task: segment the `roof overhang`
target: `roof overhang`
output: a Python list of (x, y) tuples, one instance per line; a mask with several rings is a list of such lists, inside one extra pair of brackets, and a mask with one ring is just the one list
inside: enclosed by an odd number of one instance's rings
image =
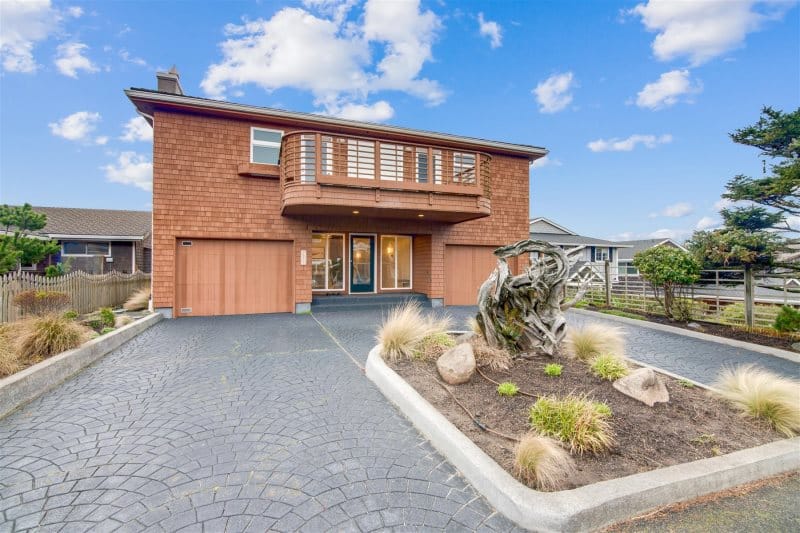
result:
[(68, 234), (60, 234), (50, 233), (46, 235), (51, 239), (66, 240), (72, 239), (79, 240), (115, 241), (136, 241), (143, 240), (144, 236), (106, 235), (90, 235)]
[(156, 108), (169, 108), (254, 119), (268, 120), (307, 128), (311, 125), (360, 132), (368, 131), (379, 134), (420, 139), (433, 143), (441, 143), (493, 153), (499, 153), (525, 157), (532, 162), (548, 154), (548, 150), (540, 147), (481, 139), (373, 123), (354, 121), (329, 116), (289, 111), (189, 96), (164, 93), (143, 89), (130, 88), (125, 93), (145, 119), (152, 124), (151, 118)]

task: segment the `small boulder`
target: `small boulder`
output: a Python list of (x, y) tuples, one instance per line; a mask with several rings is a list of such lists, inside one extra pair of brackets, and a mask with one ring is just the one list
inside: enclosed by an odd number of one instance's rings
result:
[(648, 368), (641, 368), (617, 380), (613, 384), (614, 388), (622, 393), (643, 403), (651, 407), (656, 403), (669, 401), (669, 394), (664, 384), (652, 369)]
[(796, 342), (791, 345), (791, 347), (794, 351), (799, 352), (800, 352), (800, 342)]
[(695, 322), (690, 322), (687, 324), (687, 328), (690, 329), (701, 332), (705, 332), (705, 328), (701, 325)]
[(444, 381), (449, 384), (454, 385), (462, 384), (468, 382), (474, 373), (476, 368), (476, 363), (473, 350), (472, 345), (468, 343), (461, 343), (445, 352), (443, 355), (438, 358), (436, 363), (438, 371)]
[(476, 336), (477, 335), (473, 332), (469, 331), (469, 332), (462, 333), (455, 338), (456, 345), (457, 344), (466, 343)]

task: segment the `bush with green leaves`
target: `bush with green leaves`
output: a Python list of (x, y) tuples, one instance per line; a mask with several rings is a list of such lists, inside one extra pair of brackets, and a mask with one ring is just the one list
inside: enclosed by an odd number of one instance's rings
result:
[(642, 276), (653, 288), (656, 299), (662, 304), (665, 314), (668, 318), (674, 318), (675, 302), (677, 292), (681, 286), (693, 284), (700, 278), (700, 266), (691, 254), (681, 249), (667, 246), (658, 246), (636, 253), (632, 262), (640, 272)]
[(37, 316), (41, 316), (53, 313), (61, 313), (69, 307), (71, 300), (69, 294), (57, 291), (43, 291), (31, 289), (21, 292), (15, 296), (13, 301), (23, 315), (28, 316), (32, 315)]
[(69, 310), (65, 312), (64, 311), (63, 316), (64, 318), (70, 320), (75, 320), (78, 318), (79, 314), (74, 310)]
[(498, 385), (497, 391), (500, 396), (508, 397), (512, 397), (518, 394), (520, 388), (515, 384), (511, 382), (503, 382)]
[(99, 316), (102, 323), (105, 327), (114, 327), (116, 317), (112, 309), (105, 307), (99, 310)]
[(594, 358), (590, 363), (591, 370), (594, 375), (605, 380), (614, 381), (625, 376), (629, 373), (629, 368), (624, 359), (614, 354), (606, 353), (608, 354), (602, 354)]
[(784, 332), (796, 332), (800, 331), (800, 310), (793, 307), (784, 305), (780, 310), (774, 321), (774, 328), (779, 331)]
[(105, 327), (101, 330), (100, 334), (103, 335), (107, 334), (115, 330), (115, 328), (113, 327)]
[(599, 453), (609, 450), (613, 445), (615, 440), (609, 421), (610, 415), (607, 408), (600, 407), (599, 403), (589, 400), (586, 396), (569, 395), (565, 397), (545, 396), (538, 399), (529, 411), (529, 419), (531, 427), (542, 435), (551, 436), (569, 444), (572, 451), (580, 453), (588, 452)]
[(544, 373), (548, 376), (553, 377), (557, 377), (561, 376), (563, 367), (559, 364), (555, 363), (551, 363), (546, 365), (544, 369)]

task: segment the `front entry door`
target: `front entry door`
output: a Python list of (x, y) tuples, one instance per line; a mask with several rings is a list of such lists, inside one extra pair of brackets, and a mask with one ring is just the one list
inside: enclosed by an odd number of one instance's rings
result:
[(351, 265), (350, 274), (350, 293), (370, 293), (375, 291), (374, 273), (375, 257), (375, 236), (365, 236), (351, 235), (350, 258)]

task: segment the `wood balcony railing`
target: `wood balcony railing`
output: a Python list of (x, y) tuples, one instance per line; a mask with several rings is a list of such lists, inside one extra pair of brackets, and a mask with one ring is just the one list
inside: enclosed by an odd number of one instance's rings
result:
[(441, 147), (411, 144), (392, 141), (315, 132), (300, 131), (285, 135), (282, 142), (280, 171), (283, 196), (283, 210), (285, 214), (310, 214), (304, 207), (316, 207), (315, 212), (333, 213), (336, 205), (342, 213), (348, 208), (371, 209), (376, 216), (404, 217), (409, 216), (428, 216), (432, 219), (457, 222), (490, 215), (491, 190), (491, 156), (481, 152), (455, 150)]

